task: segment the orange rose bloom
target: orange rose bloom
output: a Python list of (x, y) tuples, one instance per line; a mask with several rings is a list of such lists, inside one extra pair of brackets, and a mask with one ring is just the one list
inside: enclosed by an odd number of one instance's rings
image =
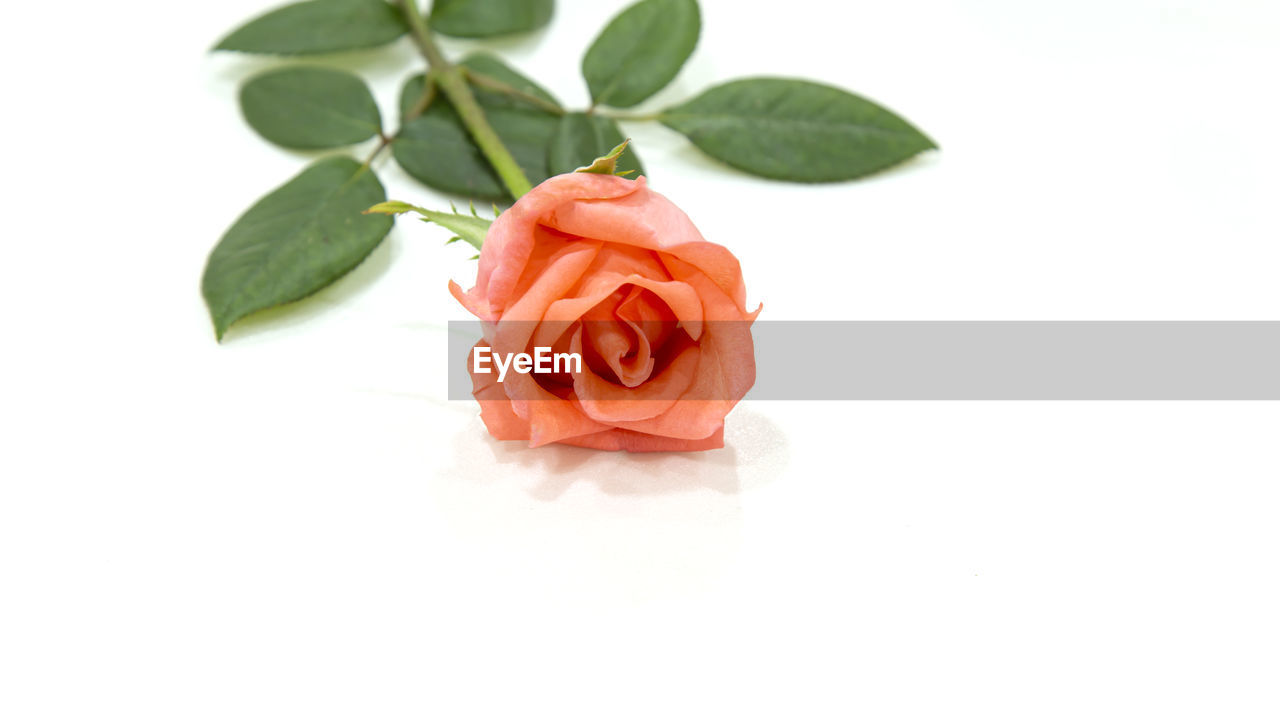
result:
[(526, 440), (531, 448), (555, 442), (608, 450), (649, 451), (701, 450), (723, 447), (723, 418), (752, 386), (756, 372), (750, 325), (759, 311), (747, 312), (739, 261), (724, 247), (705, 241), (686, 215), (666, 198), (650, 190), (643, 177), (633, 180), (612, 175), (571, 173), (547, 179), (500, 215), (489, 229), (481, 251), (476, 287), (465, 293), (452, 281), (449, 288), (459, 302), (484, 322), (484, 340), (475, 347), (488, 346), (493, 354), (532, 353), (537, 346), (581, 354), (580, 369), (552, 374), (509, 373), (501, 383), (497, 374), (476, 373), (469, 358), (473, 389), (489, 432), (499, 440)]

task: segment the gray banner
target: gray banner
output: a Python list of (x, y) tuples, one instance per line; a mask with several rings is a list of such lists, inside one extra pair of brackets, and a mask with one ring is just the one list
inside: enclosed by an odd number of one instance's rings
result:
[[(746, 398), (757, 400), (1280, 400), (1280, 321), (763, 321), (751, 325), (755, 349), (756, 383)], [(482, 332), (479, 322), (450, 322), (449, 398), (469, 399), (472, 387), (467, 370), (467, 354)]]

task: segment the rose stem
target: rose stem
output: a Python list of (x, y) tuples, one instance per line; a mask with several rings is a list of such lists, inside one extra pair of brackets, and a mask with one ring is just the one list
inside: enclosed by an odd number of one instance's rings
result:
[(414, 40), (426, 60), (431, 71), (435, 76), (439, 88), (451, 102), (479, 148), (513, 197), (519, 198), (531, 189), (532, 185), (490, 124), (467, 83), (464, 69), (448, 62), (435, 44), (426, 22), (417, 5), (418, 0), (401, 0), (400, 4)]
[(394, 134), (389, 136), (383, 133), (378, 144), (363, 164), (365, 168), (369, 167), (377, 156), (397, 139), (406, 124), (424, 113), (432, 103), (436, 95), (436, 82), (433, 73), (429, 72), (424, 75), (424, 85), (422, 93), (412, 107), (406, 112), (401, 120), (400, 129)]

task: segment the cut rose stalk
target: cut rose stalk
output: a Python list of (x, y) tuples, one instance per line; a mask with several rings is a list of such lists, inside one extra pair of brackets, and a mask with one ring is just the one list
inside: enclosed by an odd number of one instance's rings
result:
[(452, 103), (464, 125), (511, 195), (518, 199), (531, 189), (531, 183), (488, 121), (482, 108), (476, 100), (467, 82), (464, 69), (447, 61), (434, 42), (425, 19), (417, 6), (416, 0), (401, 0), (400, 6), (409, 25), (411, 35), (434, 74), (439, 88)]

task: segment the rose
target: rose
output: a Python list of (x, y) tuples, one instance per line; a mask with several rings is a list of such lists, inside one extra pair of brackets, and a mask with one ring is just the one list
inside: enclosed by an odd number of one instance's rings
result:
[(607, 174), (571, 173), (547, 179), (495, 219), (482, 245), (476, 287), (465, 293), (452, 281), (449, 288), (459, 302), (483, 321), (485, 339), (475, 347), (488, 346), (494, 356), (534, 351), (537, 346), (579, 353), (583, 359), (575, 372), (550, 375), (510, 373), (499, 383), (495, 373), (477, 373), (471, 357), (467, 361), (483, 422), (495, 439), (527, 441), (531, 448), (555, 442), (601, 449), (637, 451), (699, 450), (723, 447), (723, 418), (754, 384), (755, 367), (750, 325), (758, 313), (746, 311), (744, 286), (738, 261), (725, 247), (705, 241), (686, 215), (668, 199), (650, 190), (643, 176), (634, 180)]

